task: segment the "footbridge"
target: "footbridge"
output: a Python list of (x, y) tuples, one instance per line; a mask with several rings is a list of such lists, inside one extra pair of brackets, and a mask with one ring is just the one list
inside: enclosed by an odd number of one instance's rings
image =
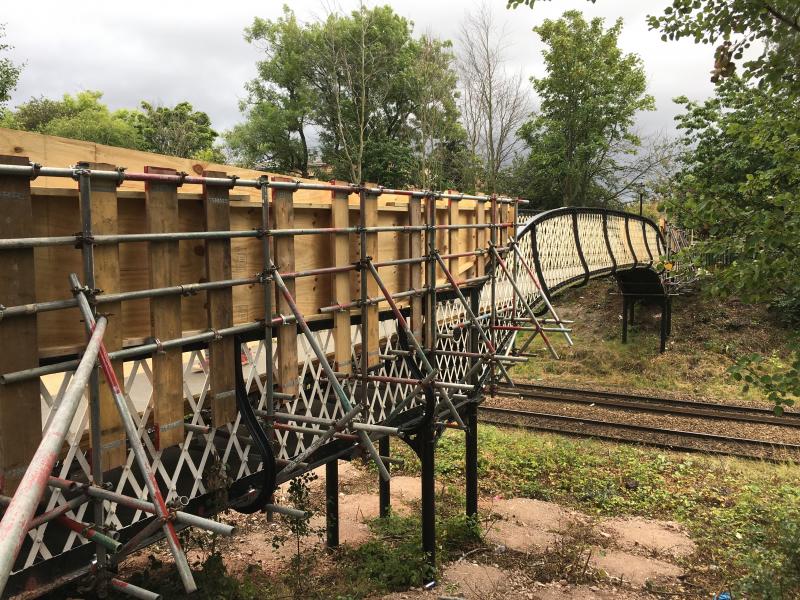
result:
[(338, 465), (341, 460), (369, 460), (377, 466), (381, 516), (389, 512), (393, 444), (406, 443), (421, 457), (422, 549), (434, 566), (436, 549), (434, 471), (436, 443), (448, 428), (465, 437), (466, 513), (477, 516), (477, 406), (497, 382), (510, 382), (509, 369), (529, 359), (531, 343), (557, 357), (556, 335), (572, 343), (570, 324), (557, 314), (557, 292), (597, 277), (615, 276), (626, 303), (654, 298), (668, 310), (660, 264), (664, 244), (656, 225), (645, 218), (616, 211), (573, 208), (542, 213), (519, 225), (519, 199), (444, 192), (391, 190), (374, 185), (300, 180), (229, 167), (0, 130), (6, 156), (0, 156), (0, 282), (0, 507), (0, 588), (6, 596), (35, 595), (82, 576), (99, 589), (109, 587), (147, 599), (158, 595), (117, 579), (117, 565), (134, 551), (165, 538), (186, 591), (197, 586), (176, 532), (192, 526), (230, 537), (223, 511), (270, 512), (303, 519), (302, 511), (274, 503), (276, 487), (315, 468), (324, 471), (328, 546), (338, 546)]

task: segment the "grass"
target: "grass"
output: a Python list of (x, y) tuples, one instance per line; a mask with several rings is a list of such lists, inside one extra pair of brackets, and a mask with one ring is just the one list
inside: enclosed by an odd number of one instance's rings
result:
[[(780, 570), (772, 567), (780, 563), (786, 567), (785, 579), (800, 578), (800, 551), (789, 541), (800, 523), (800, 470), (796, 466), (702, 457), (654, 450), (630, 445), (617, 445), (588, 440), (574, 440), (552, 435), (482, 426), (479, 430), (479, 481), (482, 495), (496, 497), (525, 497), (556, 502), (598, 517), (633, 515), (677, 521), (685, 525), (698, 546), (696, 554), (687, 560), (688, 581), (704, 591), (711, 592), (732, 586), (743, 589), (755, 586), (752, 580), (769, 581), (780, 576)], [(437, 453), (437, 472), (447, 485), (463, 485), (463, 437), (450, 431), (440, 441)], [(414, 456), (404, 448), (398, 452), (406, 461), (404, 473), (415, 474), (418, 468)], [(794, 583), (793, 590), (800, 594), (800, 583)]]
[[(204, 549), (205, 553), (192, 567), (199, 590), (191, 596), (185, 595), (180, 581), (170, 561), (163, 563), (151, 556), (146, 567), (128, 580), (132, 583), (161, 594), (165, 598), (196, 598), (204, 600), (286, 600), (290, 599), (327, 600), (354, 600), (419, 586), (432, 572), (421, 550), (420, 510), (412, 516), (391, 515), (384, 519), (373, 519), (368, 523), (373, 538), (358, 546), (344, 546), (332, 551), (317, 549), (305, 550), (298, 559), (294, 556), (286, 557), (282, 565), (271, 565), (275, 569), (268, 572), (254, 564), (241, 575), (233, 576), (227, 570), (223, 559), (224, 551), (209, 547), (207, 536), (184, 540), (184, 548)], [(464, 516), (464, 497), (447, 486), (437, 492), (437, 566), (442, 565), (481, 545), (482, 540), (479, 523)], [(69, 598), (75, 594), (75, 589), (65, 589), (60, 597)], [(109, 597), (113, 600), (121, 600), (128, 596), (112, 593)], [(284, 530), (275, 534), (282, 539), (287, 536)]]
[(596, 280), (585, 287), (569, 290), (555, 298), (555, 306), (562, 318), (575, 321), (572, 334), (575, 346), (569, 347), (563, 337), (554, 333), (549, 336), (561, 357), (559, 361), (551, 358), (538, 337), (531, 345), (538, 357), (514, 368), (512, 374), (516, 378), (555, 384), (571, 384), (661, 392), (674, 392), (678, 394), (745, 403), (767, 403), (756, 388), (744, 393), (740, 384), (731, 379), (728, 369), (739, 354), (755, 352), (765, 355), (773, 366), (779, 367), (788, 356), (788, 339), (792, 334), (765, 305), (741, 304), (734, 300), (724, 302), (698, 294), (678, 296), (673, 302), (673, 330), (667, 353), (659, 354), (660, 308), (637, 305), (634, 325), (629, 328), (628, 344), (621, 344), (621, 299), (616, 293), (616, 286), (611, 280)]

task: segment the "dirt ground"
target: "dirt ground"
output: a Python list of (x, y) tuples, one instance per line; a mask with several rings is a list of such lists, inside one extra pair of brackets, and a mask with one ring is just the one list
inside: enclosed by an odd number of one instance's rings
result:
[[(694, 544), (677, 523), (653, 521), (638, 518), (597, 520), (587, 515), (552, 503), (523, 498), (482, 498), (480, 508), (483, 514), (492, 515), (485, 536), (486, 545), (444, 566), (437, 585), (431, 591), (418, 588), (383, 596), (383, 600), (449, 599), (484, 600), (504, 599), (541, 600), (601, 600), (615, 598), (626, 600), (663, 597), (663, 593), (680, 594), (682, 573), (681, 561), (694, 552)], [(263, 515), (225, 514), (225, 520), (237, 523), (237, 533), (224, 545), (223, 556), (229, 572), (234, 575), (244, 573), (251, 565), (258, 565), (267, 571), (292, 554), (291, 544), (276, 549), (271, 545), (278, 524), (266, 522)], [(370, 491), (375, 489), (374, 477), (362, 469), (343, 462), (340, 466), (340, 540), (342, 544), (358, 545), (369, 539), (371, 534), (366, 522), (378, 516), (378, 496)], [(583, 568), (599, 575), (591, 584), (573, 585), (558, 579), (545, 583), (531, 580), (528, 562), (575, 546), (581, 545)], [(398, 514), (408, 514), (417, 509), (420, 496), (419, 478), (397, 476), (392, 479), (392, 508)], [(123, 567), (123, 573), (138, 570), (150, 557), (140, 555), (131, 558)], [(311, 519), (312, 528), (324, 529), (324, 513), (320, 512)], [(322, 536), (311, 536), (302, 543), (310, 546), (323, 546)], [(324, 486), (324, 472), (320, 472), (312, 487)], [(189, 561), (200, 559), (201, 551), (192, 550)], [(650, 590), (662, 591), (660, 597)]]

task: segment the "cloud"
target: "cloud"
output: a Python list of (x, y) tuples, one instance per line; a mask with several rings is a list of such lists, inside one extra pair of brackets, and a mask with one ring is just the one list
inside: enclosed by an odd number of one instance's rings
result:
[[(88, 1), (78, 5), (52, 0), (39, 0), (35, 19), (27, 5), (17, 3), (5, 6), (0, 20), (7, 23), (8, 41), (14, 45), (13, 59), (27, 62), (18, 88), (12, 99), (12, 106), (34, 96), (55, 97), (88, 89), (103, 90), (105, 101), (113, 108), (134, 107), (142, 100), (171, 105), (184, 99), (210, 115), (217, 130), (229, 128), (241, 119), (237, 104), (244, 95), (243, 83), (254, 77), (259, 51), (244, 41), (242, 32), (255, 16), (275, 18), (281, 14), (281, 3), (250, 0), (223, 3), (203, 1), (188, 3), (140, 0), (133, 10), (112, 2)], [(504, 0), (486, 0), (507, 33), (509, 67), (530, 76), (543, 74), (542, 43), (530, 29), (545, 18), (557, 18), (564, 10), (576, 8), (590, 16), (602, 16), (610, 22), (621, 16), (626, 24), (620, 42), (624, 50), (641, 55), (648, 75), (650, 91), (656, 98), (657, 111), (640, 116), (639, 125), (643, 133), (674, 129), (673, 118), (677, 111), (671, 99), (681, 93), (701, 100), (713, 91), (709, 82), (712, 48), (687, 41), (664, 43), (656, 32), (648, 31), (645, 18), (648, 13), (660, 14), (667, 0), (646, 3), (618, 0), (537, 2), (534, 10), (524, 7), (507, 11)], [(398, 0), (391, 3), (396, 12), (414, 21), (416, 33), (429, 32), (446, 39), (457, 40), (459, 24), (465, 12), (477, 7), (481, 0), (465, 0), (461, 2), (432, 2), (428, 0)], [(305, 0), (291, 3), (300, 20), (312, 20), (325, 14), (329, 6), (317, 0)], [(358, 4), (342, 1), (336, 7), (349, 12)]]

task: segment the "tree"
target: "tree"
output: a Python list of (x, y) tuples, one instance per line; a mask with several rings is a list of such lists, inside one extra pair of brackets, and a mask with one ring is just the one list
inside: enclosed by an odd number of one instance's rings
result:
[(195, 158), (202, 154), (206, 158), (211, 158), (216, 162), (223, 162), (224, 158), (219, 151), (215, 151), (213, 144), (218, 134), (211, 127), (210, 117), (203, 111), (195, 111), (189, 102), (180, 102), (173, 107), (155, 106), (143, 100), (141, 104), (142, 112), (130, 112), (130, 120), (138, 132), (140, 149), (161, 154), (189, 158)]
[(518, 145), (516, 133), (529, 111), (528, 95), (522, 83), (522, 73), (508, 73), (505, 62), (505, 31), (498, 27), (488, 6), (484, 3), (477, 12), (468, 15), (462, 25), (460, 36), (459, 69), (463, 91), (461, 109), (470, 153), (481, 157), (484, 163), (483, 183), (489, 193), (496, 191), (498, 175), (501, 169), (513, 156)]
[[(717, 82), (734, 74), (737, 60), (741, 60), (745, 52), (756, 42), (761, 42), (761, 53), (756, 57), (744, 63), (744, 78), (760, 80), (769, 85), (789, 86), (797, 88), (800, 83), (800, 6), (796, 0), (673, 0), (671, 5), (666, 7), (663, 14), (648, 16), (649, 28), (662, 31), (662, 41), (675, 40), (688, 37), (698, 43), (713, 44), (721, 42), (715, 49), (711, 81)], [(536, 0), (508, 0), (508, 6), (515, 8), (522, 4), (534, 7)]]
[(2, 123), (4, 127), (42, 133), (47, 125), (56, 119), (70, 116), (71, 107), (63, 100), (53, 100), (42, 96), (37, 98), (33, 98), (17, 106), (14, 111), (6, 111), (3, 115)]
[[(800, 171), (797, 164), (800, 151), (800, 125), (797, 120), (800, 98), (785, 86), (775, 89), (750, 85), (734, 75), (717, 86), (715, 97), (701, 103), (678, 99), (687, 109), (679, 118), (679, 125), (685, 132), (686, 151), (667, 207), (672, 219), (684, 226), (699, 231), (698, 242), (689, 249), (688, 258), (711, 271), (706, 288), (712, 293), (724, 296), (734, 295), (753, 302), (768, 302), (778, 309), (782, 317), (790, 323), (800, 323)], [(767, 369), (759, 356), (745, 354), (733, 369), (733, 376), (749, 385), (761, 386), (775, 404), (778, 412), (800, 394), (800, 349), (796, 349), (786, 370)]]
[(759, 55), (745, 63), (744, 78), (760, 79), (767, 85), (800, 87), (800, 4), (792, 0), (673, 0), (672, 5), (665, 8), (663, 15), (647, 17), (651, 28), (662, 30), (662, 41), (675, 40), (687, 37), (692, 38), (697, 43), (720, 43), (716, 48), (712, 81), (718, 81), (733, 74), (736, 67), (736, 61), (742, 59), (744, 52), (755, 43), (761, 42), (762, 48)]
[(614, 196), (614, 191), (620, 184), (609, 185), (620, 177), (620, 158), (634, 154), (641, 140), (631, 131), (635, 116), (640, 110), (654, 110), (654, 99), (646, 91), (646, 78), (640, 58), (634, 54), (624, 54), (617, 45), (622, 26), (621, 19), (608, 29), (604, 29), (604, 20), (598, 17), (587, 22), (579, 11), (568, 11), (558, 20), (546, 20), (534, 29), (548, 47), (544, 52), (547, 76), (531, 79), (540, 99), (540, 110), (520, 130), (520, 135), (531, 150), (529, 167), (555, 183), (564, 205), (607, 204)]
[(60, 101), (43, 98), (34, 98), (18, 106), (16, 110), (7, 112), (3, 115), (2, 124), (7, 127), (32, 131), (115, 146), (139, 149), (142, 147), (142, 139), (134, 123), (135, 113), (127, 110), (111, 111), (101, 101), (102, 93), (98, 91), (84, 91), (72, 96), (66, 93)]
[(257, 63), (258, 77), (247, 84), (248, 98), (241, 107), (246, 116), (245, 122), (234, 127), (226, 136), (229, 152), (237, 163), (286, 172), (298, 172), (304, 177), (308, 177), (310, 152), (305, 129), (313, 122), (312, 113), (315, 95), (310, 83), (307, 63), (310, 41), (309, 30), (299, 25), (294, 14), (285, 5), (283, 17), (274, 22), (256, 17), (252, 26), (245, 30), (245, 40), (264, 49), (265, 58)]
[[(16, 64), (7, 56), (3, 56), (0, 60), (0, 112), (10, 99), (11, 92), (16, 88), (22, 69), (22, 65)], [(10, 51), (14, 47), (0, 41), (0, 54)], [(3, 23), (0, 27), (0, 40), (5, 39), (5, 26)]]
[[(379, 180), (389, 185), (402, 185), (408, 176), (386, 168), (389, 164), (400, 165), (411, 161), (411, 130), (408, 122), (415, 106), (416, 91), (413, 87), (413, 66), (418, 48), (411, 35), (411, 24), (387, 6), (368, 9), (362, 5), (348, 16), (333, 14), (313, 29), (315, 43), (309, 57), (312, 83), (317, 95), (316, 119), (321, 128), (320, 140), (323, 159), (332, 164), (337, 175), (354, 181)], [(381, 149), (391, 151), (391, 156), (380, 156)], [(368, 163), (364, 158), (367, 154), (372, 158)]]
[(733, 77), (718, 86), (714, 97), (702, 103), (690, 102), (685, 96), (677, 100), (686, 107), (686, 112), (678, 117), (686, 148), (677, 178), (675, 194), (666, 207), (683, 226), (703, 232), (706, 236), (692, 249), (696, 259), (700, 263), (718, 262), (719, 256), (728, 255), (730, 260), (715, 269), (715, 277), (710, 282), (712, 291), (736, 295), (751, 301), (775, 301), (776, 295), (795, 305), (793, 311), (800, 317), (800, 179), (797, 158), (800, 147), (800, 126), (797, 121), (800, 99), (785, 90), (779, 93), (747, 85), (741, 78)]
[(449, 142), (461, 135), (455, 98), (455, 77), (448, 43), (426, 37), (414, 39), (411, 24), (387, 6), (370, 9), (362, 6), (348, 14), (332, 13), (323, 20), (301, 25), (287, 7), (278, 21), (257, 20), (246, 31), (246, 39), (262, 47), (266, 57), (258, 63), (259, 77), (247, 84), (248, 100), (241, 105), (247, 120), (226, 134), (229, 153), (236, 161), (246, 164), (307, 175), (310, 154), (308, 133), (312, 128), (319, 138), (319, 156), (332, 167), (333, 177), (355, 181), (369, 180), (395, 187), (450, 180), (439, 165), (450, 165)]
[(454, 186), (460, 179), (461, 169), (459, 163), (460, 153), (456, 146), (465, 140), (464, 131), (458, 120), (459, 116), (456, 91), (457, 75), (453, 69), (454, 57), (450, 49), (453, 45), (425, 35), (418, 42), (416, 56), (412, 67), (413, 89), (417, 90), (415, 105), (411, 118), (411, 124), (415, 131), (414, 146), (416, 161), (413, 181), (416, 186), (426, 189), (443, 189)]

